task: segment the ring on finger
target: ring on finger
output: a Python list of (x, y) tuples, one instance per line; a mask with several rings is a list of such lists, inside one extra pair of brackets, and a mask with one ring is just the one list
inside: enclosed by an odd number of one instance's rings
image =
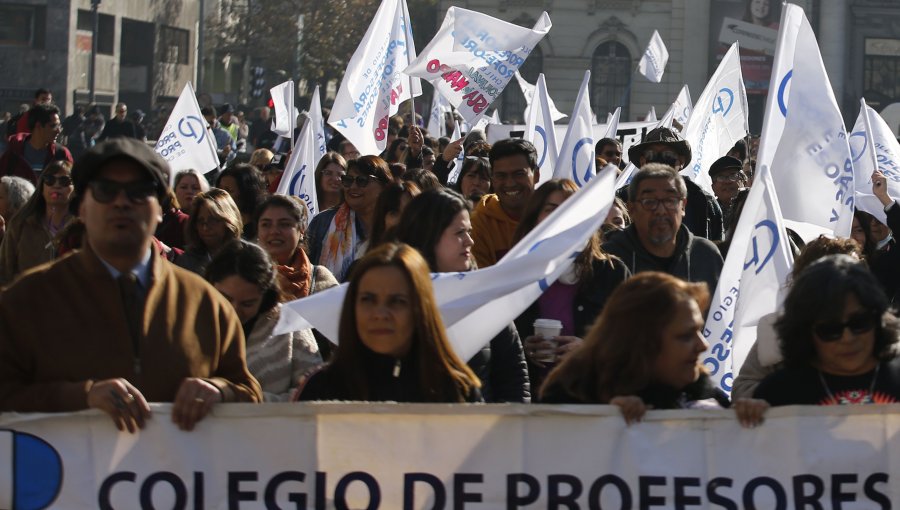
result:
[(195, 403), (204, 404), (206, 403), (205, 399), (198, 397), (193, 399)]

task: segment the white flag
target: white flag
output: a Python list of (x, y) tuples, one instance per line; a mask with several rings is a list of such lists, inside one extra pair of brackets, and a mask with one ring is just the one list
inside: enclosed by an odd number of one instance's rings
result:
[(768, 167), (760, 168), (748, 195), (731, 243), (710, 307), (703, 333), (710, 346), (703, 361), (714, 383), (729, 394), (734, 380), (756, 338), (756, 327), (761, 317), (775, 312), (782, 298), (779, 291), (787, 280), (793, 260), (789, 250), (779, 203)]
[[(794, 52), (790, 59), (777, 47), (776, 63), (792, 62), (792, 66), (780, 83), (775, 82), (781, 75), (774, 72), (769, 91), (776, 91), (777, 101), (769, 101), (767, 116), (781, 115), (784, 119), (782, 132), (770, 168), (773, 181), (779, 192), (786, 224), (807, 241), (822, 233), (848, 238), (851, 229), (854, 197), (853, 166), (841, 113), (835, 100), (813, 31), (801, 8), (792, 4), (785, 4), (784, 12), (798, 11), (801, 18), (795, 38)], [(763, 143), (768, 154), (773, 139), (765, 139)], [(763, 130), (763, 137), (773, 136), (773, 132)], [(794, 27), (791, 23), (782, 26), (781, 31)]]
[(573, 180), (579, 187), (583, 187), (595, 174), (595, 149), (589, 92), (591, 72), (587, 70), (584, 75), (583, 81), (575, 103), (566, 134), (561, 146), (554, 170), (553, 178), (565, 178)]
[(656, 107), (651, 105), (650, 108), (647, 113), (644, 120), (646, 122), (658, 122), (657, 114), (656, 113), (655, 108)]
[(683, 132), (692, 149), (692, 158), (687, 168), (682, 169), (681, 173), (712, 194), (711, 180), (708, 171), (713, 162), (728, 152), (737, 140), (744, 138), (748, 131), (748, 113), (746, 93), (742, 77), (738, 44), (734, 43), (723, 58), (719, 66), (705, 87)]
[(615, 186), (616, 190), (618, 190), (625, 186), (629, 185), (637, 169), (637, 168), (633, 163), (629, 162), (619, 176), (616, 181)]
[(540, 179), (535, 188), (544, 182), (549, 181), (553, 176), (559, 148), (556, 141), (554, 122), (550, 108), (550, 101), (546, 86), (544, 74), (540, 74), (537, 81), (536, 90), (529, 110), (526, 114), (526, 126), (523, 138), (535, 145), (538, 155), (538, 166), (541, 170)]
[(602, 138), (609, 138), (613, 139), (617, 138), (618, 127), (620, 119), (621, 111), (621, 107), (617, 107), (615, 111), (612, 114), (608, 115), (607, 122), (606, 131)]
[[(455, 184), (459, 178), (465, 158), (465, 150), (462, 149), (455, 160), (454, 167), (448, 176), (448, 185)], [(451, 136), (451, 141), (459, 140), (463, 136), (459, 122), (454, 121), (454, 130)]]
[(349, 139), (362, 155), (377, 155), (385, 150), (389, 117), (397, 113), (400, 103), (412, 97), (421, 95), (420, 81), (400, 73), (416, 56), (406, 0), (383, 0), (356, 51), (351, 58), (335, 100), (328, 122)]
[(449, 103), (442, 95), (435, 90), (433, 96), (427, 128), (430, 135), (436, 138), (442, 137), (447, 135), (446, 130), (446, 114), (451, 111)]
[(887, 177), (887, 192), (892, 197), (900, 197), (900, 145), (886, 121), (874, 110), (866, 105), (865, 99), (861, 99), (860, 114), (848, 139), (853, 156), (855, 192), (855, 207), (875, 216), (879, 221), (886, 224), (886, 215), (880, 200), (872, 194), (872, 175), (877, 168)]
[(306, 205), (308, 212), (307, 221), (318, 213), (317, 197), (315, 182), (315, 169), (320, 157), (315, 132), (316, 120), (310, 117), (303, 127), (282, 175), (276, 194), (295, 196), (299, 197)]
[(499, 113), (497, 109), (494, 109), (492, 114), (488, 123), (490, 125), (502, 125), (502, 122), (500, 118)]
[(494, 102), (533, 49), (549, 30), (551, 26), (550, 18), (546, 12), (542, 14), (532, 29), (517, 26), (481, 13), (453, 6), (448, 9), (442, 25), (435, 37), (415, 60), (404, 72), (409, 75), (425, 79), (433, 84), (460, 113), (469, 124), (474, 125), (490, 105)]
[(170, 186), (174, 186), (175, 175), (179, 170), (194, 169), (204, 173), (219, 167), (216, 143), (207, 122), (202, 115), (193, 90), (191, 84), (187, 83), (173, 109), (159, 137), (155, 149), (169, 164), (171, 168), (169, 179)]
[(327, 153), (327, 145), (324, 119), (321, 108), (320, 91), (318, 84), (314, 90), (308, 112), (310, 121), (313, 122), (314, 137), (316, 142), (318, 156), (317, 161)]
[(273, 100), (275, 112), (275, 118), (271, 130), (282, 137), (288, 138), (292, 138), (296, 125), (297, 116), (294, 101), (294, 82), (290, 80), (270, 88), (270, 93)]
[[(615, 172), (613, 166), (608, 166), (586, 186), (567, 200), (515, 246), (496, 264), (487, 268), (465, 273), (442, 273), (432, 277), (435, 296), (454, 349), (461, 359), (468, 360), (532, 303), (566, 270), (604, 220), (613, 200)], [(337, 341), (340, 309), (348, 284), (343, 285), (285, 304), (275, 334), (313, 327), (330, 339)]]
[[(528, 120), (536, 92), (537, 85), (529, 84), (521, 75), (517, 70), (515, 76), (526, 101), (526, 107), (524, 113), (524, 118)], [(544, 77), (544, 87), (546, 100), (546, 104), (549, 108), (550, 116), (554, 123), (568, 116), (559, 111), (555, 104), (547, 91), (546, 80)], [(538, 76), (543, 78), (543, 72)]]
[(639, 72), (651, 82), (660, 83), (669, 55), (664, 43), (658, 32), (654, 30), (647, 47), (638, 65)]
[[(674, 129), (680, 132), (684, 127), (692, 112), (693, 108), (688, 87), (686, 84), (682, 89), (679, 95), (659, 121), (656, 127), (665, 127), (669, 129)], [(676, 121), (682, 127), (676, 128), (674, 124)]]

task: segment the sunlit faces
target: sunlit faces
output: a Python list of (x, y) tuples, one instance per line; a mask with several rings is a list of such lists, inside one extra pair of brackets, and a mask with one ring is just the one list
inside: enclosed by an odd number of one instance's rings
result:
[(246, 323), (258, 314), (263, 297), (263, 293), (259, 286), (254, 283), (248, 281), (238, 275), (234, 274), (214, 283), (214, 287), (230, 302), (242, 324)]
[(74, 189), (70, 171), (65, 169), (57, 168), (54, 174), (45, 174), (41, 176), (42, 184), (42, 192), (46, 205), (53, 207), (64, 207), (68, 205), (70, 199)]
[(619, 229), (623, 229), (627, 227), (625, 220), (624, 211), (620, 209), (618, 205), (614, 203), (610, 208), (610, 209), (604, 223), (612, 226)]
[(320, 183), (323, 191), (330, 193), (337, 193), (341, 191), (341, 183), (340, 178), (346, 173), (344, 169), (336, 163), (330, 163), (323, 169)]
[(199, 209), (195, 223), (198, 236), (208, 252), (212, 253), (218, 250), (226, 241), (230, 239), (230, 233), (225, 223), (225, 219), (219, 216), (204, 203)]
[(872, 217), (870, 221), (870, 231), (872, 238), (872, 240), (876, 243), (880, 242), (886, 238), (891, 233), (889, 228), (884, 224), (880, 222), (876, 217)]
[(45, 139), (49, 142), (55, 141), (61, 132), (61, 123), (59, 115), (54, 113), (50, 118), (46, 124), (36, 124), (33, 131), (33, 135), (36, 135), (40, 138)]
[(558, 190), (553, 192), (548, 196), (543, 205), (537, 218), (537, 224), (541, 223), (548, 216), (554, 211), (566, 200), (571, 196), (571, 193), (562, 190)]
[(695, 381), (699, 378), (701, 367), (699, 361), (700, 357), (706, 350), (708, 346), (702, 335), (702, 330), (704, 323), (700, 308), (695, 300), (684, 298), (675, 307), (676, 311), (672, 320), (663, 331), (660, 346), (660, 351), (654, 363), (654, 368), (653, 372), (658, 382), (676, 389), (682, 389)]
[(633, 223), (642, 242), (657, 246), (673, 244), (685, 213), (684, 209), (685, 198), (680, 195), (673, 179), (657, 178), (652, 178), (641, 181), (637, 190), (637, 199), (629, 209)]
[[(102, 257), (115, 256), (131, 256), (139, 253), (147, 248), (157, 225), (161, 221), (162, 211), (156, 195), (144, 196), (137, 200), (129, 198), (124, 190), (117, 191), (110, 201), (106, 202), (103, 196), (98, 200), (92, 187), (93, 180), (79, 206), (79, 214), (85, 225), (88, 241), (93, 249)], [(136, 162), (126, 158), (117, 158), (105, 163), (95, 180), (104, 180), (117, 185), (138, 185), (142, 182), (149, 185), (151, 178), (147, 171)]]
[(355, 180), (349, 187), (344, 187), (345, 200), (348, 206), (355, 211), (360, 212), (370, 210), (374, 207), (379, 195), (382, 190), (384, 185), (374, 176), (369, 176), (368, 184), (361, 188), (355, 178), (362, 175), (355, 166), (346, 174)]
[(461, 177), (460, 186), (461, 193), (466, 197), (471, 197), (474, 195), (484, 195), (490, 192), (491, 182), (489, 178), (478, 170), (477, 166), (473, 166), (468, 172)]
[(183, 210), (189, 210), (195, 196), (202, 191), (198, 178), (192, 174), (186, 174), (181, 177), (175, 189), (175, 193), (179, 204)]
[(717, 174), (712, 178), (712, 189), (719, 202), (723, 204), (730, 205), (732, 200), (739, 190), (746, 185), (746, 178), (740, 169), (733, 169)]
[(474, 242), (471, 236), (472, 230), (469, 211), (463, 210), (458, 213), (444, 230), (435, 248), (435, 258), (438, 272), (464, 272), (470, 270), (472, 266), (472, 248)]
[(365, 346), (376, 353), (396, 357), (403, 357), (408, 353), (412, 345), (414, 327), (412, 305), (411, 286), (405, 273), (399, 268), (392, 266), (374, 267), (364, 274), (360, 280), (355, 305), (356, 325), (358, 335)]
[[(864, 308), (855, 294), (850, 293), (845, 299), (844, 309), (839, 321), (831, 319), (814, 324), (812, 333), (814, 345), (817, 355), (816, 363), (818, 368), (824, 372), (835, 375), (861, 375), (873, 370), (878, 362), (874, 354), (875, 335), (879, 318), (874, 315), (872, 311)], [(836, 332), (840, 327), (840, 337), (835, 338)]]
[(494, 191), (498, 196), (502, 207), (508, 212), (519, 213), (523, 210), (534, 189), (534, 184), (538, 179), (538, 171), (531, 168), (527, 157), (521, 154), (517, 154), (495, 160), (492, 166), (492, 180)]
[(259, 218), (258, 229), (258, 242), (278, 264), (285, 265), (289, 263), (302, 237), (301, 227), (284, 207), (268, 207)]

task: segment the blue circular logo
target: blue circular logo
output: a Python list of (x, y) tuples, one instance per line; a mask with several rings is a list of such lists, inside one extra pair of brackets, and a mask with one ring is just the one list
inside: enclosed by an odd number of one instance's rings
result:
[(0, 469), (12, 473), (12, 510), (41, 510), (49, 507), (56, 499), (62, 487), (63, 469), (60, 455), (52, 446), (42, 439), (32, 434), (8, 430), (0, 430), (0, 440), (11, 443), (12, 458), (6, 461), (11, 469)]
[(778, 105), (780, 110), (782, 114), (786, 117), (787, 109), (786, 104), (785, 97), (787, 93), (786, 89), (792, 77), (793, 70), (790, 70), (785, 76), (779, 84), (777, 97), (778, 101)]
[(186, 116), (179, 120), (178, 125), (179, 134), (188, 138), (197, 138), (196, 144), (202, 143), (206, 135), (206, 121), (195, 116)]
[[(595, 164), (594, 145), (593, 139), (587, 137), (581, 139), (576, 143), (572, 153), (572, 162), (573, 176), (574, 180), (579, 187), (583, 187), (591, 178)], [(582, 175), (578, 170), (577, 160), (581, 148), (586, 145), (590, 148), (590, 153), (587, 166)]]
[(538, 167), (542, 167), (546, 158), (547, 154), (547, 142), (546, 131), (540, 126), (535, 126), (535, 132), (541, 137), (542, 143), (542, 153), (540, 159), (538, 163)]
[[(852, 160), (855, 164), (864, 154), (866, 150), (868, 141), (866, 135), (865, 131), (860, 131), (851, 134), (848, 140), (851, 152)], [(862, 140), (862, 147), (857, 150), (854, 144), (860, 137)]]
[[(744, 262), (744, 271), (752, 265), (756, 266), (755, 274), (759, 274), (767, 265), (774, 255), (779, 243), (780, 236), (775, 223), (770, 220), (763, 220), (755, 226), (755, 233), (751, 241), (751, 246), (752, 254), (749, 260)], [(769, 248), (764, 248), (767, 243)], [(759, 245), (763, 244), (763, 250)]]
[(732, 90), (726, 87), (721, 89), (720, 89), (714, 101), (712, 111), (714, 113), (721, 113), (724, 119), (730, 111), (734, 102), (734, 94)]

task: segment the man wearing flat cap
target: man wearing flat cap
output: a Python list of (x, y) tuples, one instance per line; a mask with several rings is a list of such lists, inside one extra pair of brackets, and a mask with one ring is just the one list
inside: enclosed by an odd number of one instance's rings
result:
[[(692, 151), (689, 143), (673, 130), (665, 127), (658, 127), (648, 132), (642, 142), (628, 149), (629, 161), (639, 168), (648, 163), (660, 163), (673, 167), (676, 171), (680, 171), (688, 166), (692, 158)], [(723, 238), (724, 230), (723, 214), (715, 198), (689, 179), (685, 179), (687, 193), (684, 218), (684, 223), (694, 235), (713, 241), (718, 241)], [(622, 199), (627, 201), (629, 197), (619, 195)]]
[(84, 249), (28, 272), (0, 294), (0, 411), (37, 412), (65, 412), (97, 407), (110, 415), (119, 429), (133, 431), (143, 426), (150, 413), (148, 402), (172, 402), (172, 420), (188, 431), (218, 402), (256, 402), (262, 400), (259, 386), (246, 367), (242, 326), (228, 302), (204, 280), (163, 260), (152, 248), (152, 234), (162, 216), (160, 202), (166, 191), (169, 169), (167, 163), (144, 143), (127, 137), (101, 143), (86, 152), (72, 168), (76, 195), (71, 204), (85, 224)]

